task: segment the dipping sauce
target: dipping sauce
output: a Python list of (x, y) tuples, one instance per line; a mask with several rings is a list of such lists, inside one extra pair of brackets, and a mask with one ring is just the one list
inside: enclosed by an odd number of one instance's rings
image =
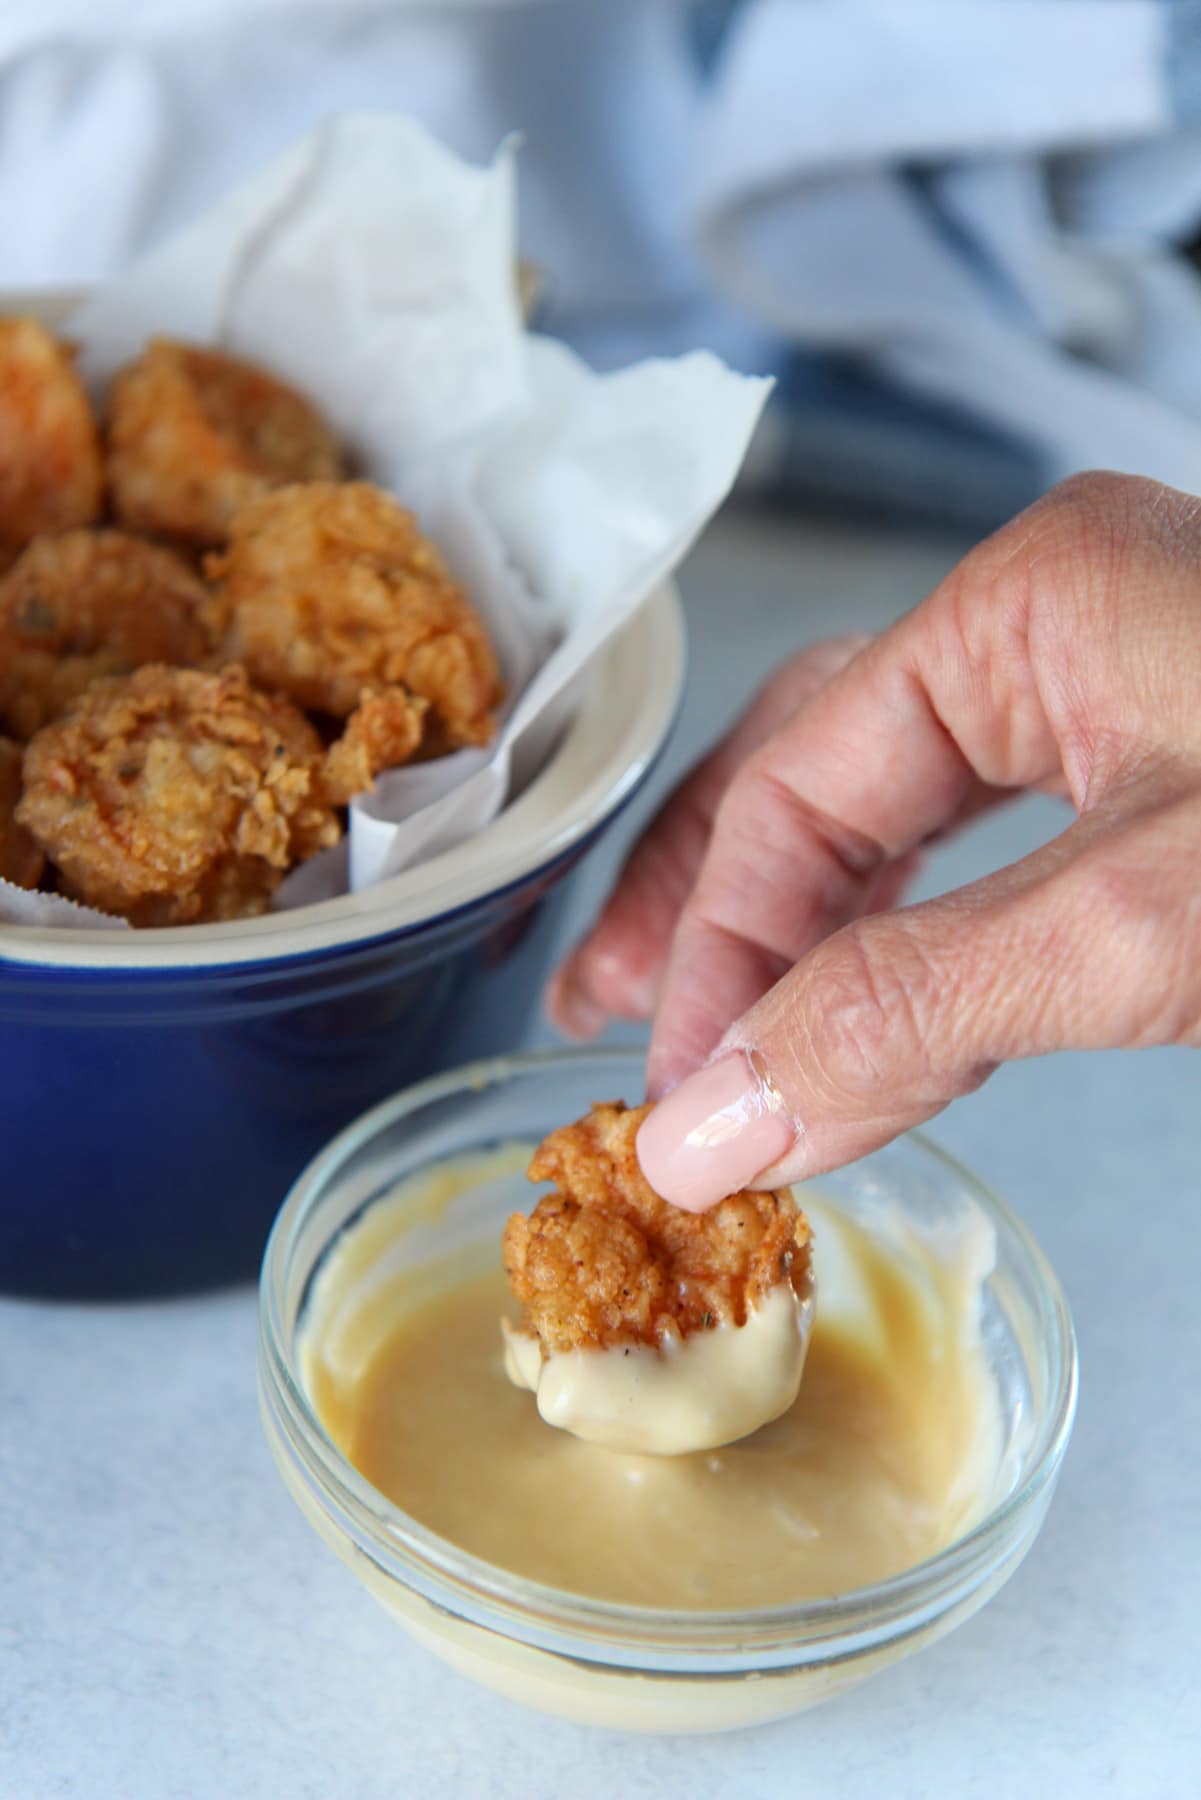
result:
[[(949, 1232), (925, 1235), (897, 1212), (882, 1208), (877, 1230), (851, 1220), (806, 1191), (802, 1200), (813, 1226), (818, 1308), (799, 1396), (783, 1417), (722, 1450), (669, 1457), (622, 1454), (546, 1426), (531, 1396), (506, 1379), (498, 1318), (517, 1314), (490, 1236), (433, 1262), (401, 1266), (389, 1252), (388, 1199), (377, 1203), (339, 1240), (316, 1284), (301, 1357), (305, 1381), (326, 1431), (360, 1472), (403, 1511), (462, 1548), (521, 1576), (600, 1599), (671, 1609), (751, 1609), (820, 1598), (863, 1587), (914, 1566), (962, 1534), (989, 1505), (1001, 1438), (999, 1399), (979, 1344), (980, 1292), (993, 1258), (992, 1228), (980, 1213)], [(440, 1175), (447, 1196), (487, 1173), (479, 1160), (461, 1182)], [(528, 1151), (504, 1151), (510, 1173)], [(404, 1213), (414, 1211), (410, 1183)]]
[(502, 1318), (505, 1372), (510, 1382), (534, 1393), (540, 1417), (548, 1424), (614, 1450), (667, 1455), (725, 1447), (784, 1414), (795, 1401), (801, 1381), (813, 1312), (811, 1284), (802, 1299), (788, 1280), (777, 1284), (739, 1327), (724, 1323), (682, 1338), (675, 1334), (660, 1345), (612, 1345), (605, 1349), (578, 1349), (542, 1358), (538, 1342)]

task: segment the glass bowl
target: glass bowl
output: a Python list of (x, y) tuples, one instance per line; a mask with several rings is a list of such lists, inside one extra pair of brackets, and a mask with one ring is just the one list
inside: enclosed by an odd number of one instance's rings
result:
[[(517, 1701), (593, 1725), (666, 1732), (711, 1732), (774, 1719), (814, 1705), (941, 1636), (975, 1612), (1015, 1570), (1042, 1526), (1071, 1431), (1078, 1364), (1070, 1315), (1053, 1270), (1020, 1220), (970, 1172), (922, 1137), (911, 1136), (815, 1184), (825, 1199), (864, 1219), (884, 1199), (917, 1225), (936, 1229), (978, 1207), (995, 1230), (996, 1260), (983, 1292), (982, 1347), (999, 1399), (1002, 1444), (993, 1487), (981, 1521), (936, 1556), (892, 1579), (829, 1599), (751, 1611), (679, 1613), (594, 1600), (529, 1581), (463, 1551), (405, 1514), (368, 1483), (334, 1445), (317, 1418), (303, 1375), (302, 1339), (315, 1277), (340, 1235), (396, 1184), (455, 1157), (541, 1137), (603, 1097), (635, 1100), (642, 1090), (643, 1062), (630, 1052), (583, 1051), (484, 1061), (420, 1084), (369, 1112), (330, 1144), (299, 1179), (279, 1214), (265, 1253), (260, 1299), (260, 1396), (268, 1441), (286, 1484), (310, 1524), (411, 1634), (461, 1671)], [(440, 1210), (417, 1197), (388, 1242), (388, 1257), (418, 1264), (490, 1232), (496, 1239), (511, 1208), (528, 1204), (530, 1189), (518, 1173), (452, 1194)]]

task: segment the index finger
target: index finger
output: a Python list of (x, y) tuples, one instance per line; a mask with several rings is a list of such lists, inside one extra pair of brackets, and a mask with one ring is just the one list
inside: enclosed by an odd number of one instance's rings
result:
[(730, 1026), (818, 941), (859, 914), (877, 872), (945, 827), (981, 787), (1015, 789), (1047, 781), (1062, 768), (1062, 757), (1030, 648), (1035, 596), (1051, 588), (1057, 597), (1054, 629), (1069, 639), (1095, 601), (1093, 577), (1116, 578), (1112, 543), (1097, 540), (1096, 506), (1084, 504), (1070, 483), (978, 547), (923, 603), (868, 647), (745, 764), (718, 812), (708, 853), (681, 917), (663, 983), (648, 1067), (648, 1091), (655, 1097), (705, 1060)]

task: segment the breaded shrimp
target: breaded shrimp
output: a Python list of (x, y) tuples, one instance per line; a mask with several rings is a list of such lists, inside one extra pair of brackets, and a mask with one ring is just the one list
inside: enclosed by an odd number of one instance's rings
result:
[(378, 772), (409, 762), (420, 747), (426, 704), (399, 687), (376, 693), (365, 691), (358, 707), (350, 716), (342, 734), (327, 750), (324, 775), (325, 795), (331, 804), (342, 805), (370, 789)]
[(67, 351), (35, 318), (0, 318), (0, 572), (34, 536), (90, 523), (99, 515), (102, 497), (102, 466), (97, 428), (84, 390)]
[(448, 573), (436, 548), (421, 535), (411, 514), (380, 488), (358, 482), (339, 485), (318, 483), (281, 489), (245, 506), (234, 522), (227, 552), (207, 559), (206, 570), (218, 583), (213, 629), (228, 656), (245, 664), (255, 679), (307, 707), (345, 719), (359, 705), (364, 693), (401, 688), (429, 704), (422, 754), (489, 741), (494, 731), (493, 709), (501, 695), (496, 660), (482, 623)]
[(50, 855), (72, 896), (143, 926), (243, 917), (264, 911), (275, 886), (292, 864), (337, 841), (341, 827), (320, 795), (323, 748), (312, 726), (285, 699), (257, 692), (237, 666), (213, 674), (149, 664), (128, 676), (96, 681), (61, 717), (34, 736), (24, 755), (24, 792), (16, 816)]
[(337, 478), (342, 471), (341, 455), (333, 434), (307, 400), (259, 367), (221, 352), (163, 339), (152, 339), (138, 359), (115, 376), (109, 396), (107, 471), (115, 514), (129, 527), (203, 548), (224, 543), (234, 514), (246, 501), (287, 482)]
[(42, 876), (45, 861), (42, 851), (27, 831), (16, 821), (15, 810), (21, 794), (22, 780), (22, 747), (8, 739), (0, 738), (0, 878), (25, 888), (36, 888)]
[(811, 1279), (808, 1223), (789, 1191), (742, 1191), (701, 1215), (684, 1212), (661, 1199), (644, 1179), (635, 1152), (635, 1135), (651, 1107), (631, 1109), (616, 1103), (595, 1105), (584, 1119), (550, 1133), (536, 1153), (527, 1171), (533, 1181), (554, 1181), (556, 1191), (540, 1200), (530, 1216), (515, 1212), (506, 1225), (503, 1242), (504, 1266), (515, 1295), (523, 1302), (521, 1329), (538, 1340), (543, 1354), (637, 1343), (659, 1346), (673, 1333), (681, 1337), (723, 1323), (739, 1326), (777, 1284), (789, 1281), (798, 1295), (807, 1292)]
[(200, 661), (209, 646), (199, 621), (206, 590), (200, 579), (172, 552), (112, 530), (77, 530), (34, 540), (0, 582), (0, 723), (16, 736), (26, 739), (56, 716), (98, 676), (126, 673), (148, 661), (184, 665)]

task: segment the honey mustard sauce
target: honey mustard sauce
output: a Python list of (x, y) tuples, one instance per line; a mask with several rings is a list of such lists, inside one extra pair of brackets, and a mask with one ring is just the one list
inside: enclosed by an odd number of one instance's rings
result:
[[(984, 1511), (999, 1455), (1001, 1410), (979, 1341), (980, 1294), (992, 1260), (991, 1228), (980, 1214), (953, 1231), (927, 1237), (898, 1214), (868, 1228), (806, 1191), (802, 1201), (813, 1225), (817, 1304), (799, 1393), (781, 1417), (724, 1448), (679, 1455), (622, 1453), (547, 1427), (530, 1393), (508, 1379), (497, 1317), (517, 1318), (492, 1238), (479, 1238), (425, 1265), (389, 1266), (387, 1222), (372, 1208), (332, 1254), (307, 1331), (303, 1363), (307, 1386), (326, 1430), (350, 1461), (399, 1508), (463, 1549), (524, 1577), (596, 1598), (671, 1609), (749, 1609), (809, 1600), (860, 1588), (918, 1564), (961, 1534)], [(443, 1181), (441, 1205), (467, 1184)]]

